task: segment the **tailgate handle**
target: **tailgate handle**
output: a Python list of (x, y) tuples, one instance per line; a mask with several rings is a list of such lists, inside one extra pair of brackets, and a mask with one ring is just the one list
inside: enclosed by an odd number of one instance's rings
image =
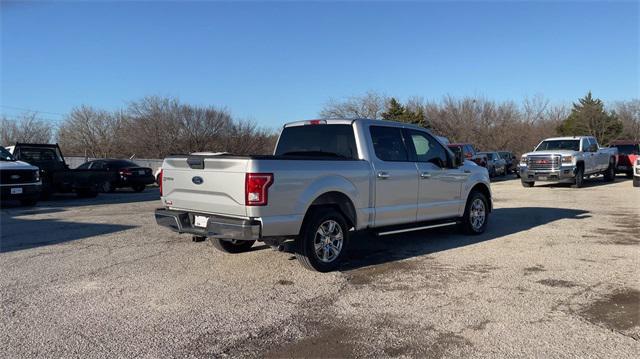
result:
[(200, 156), (190, 156), (187, 158), (187, 162), (190, 168), (195, 169), (204, 169), (204, 158)]

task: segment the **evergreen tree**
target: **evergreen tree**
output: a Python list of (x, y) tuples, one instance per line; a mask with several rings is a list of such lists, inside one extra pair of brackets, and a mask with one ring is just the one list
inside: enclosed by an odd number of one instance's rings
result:
[(586, 96), (578, 100), (578, 103), (574, 103), (570, 114), (558, 127), (558, 132), (563, 135), (590, 135), (596, 137), (599, 143), (604, 145), (617, 138), (622, 131), (623, 127), (622, 123), (615, 113), (605, 111), (603, 102), (599, 99), (591, 97), (593, 93), (589, 92)]
[(386, 111), (382, 114), (382, 118), (386, 120), (403, 121), (405, 114), (405, 109), (396, 99), (392, 97), (388, 102)]

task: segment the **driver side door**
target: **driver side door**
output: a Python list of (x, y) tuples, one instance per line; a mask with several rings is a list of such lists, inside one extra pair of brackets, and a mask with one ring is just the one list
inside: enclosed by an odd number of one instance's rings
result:
[(462, 186), (470, 174), (465, 172), (462, 168), (454, 168), (454, 159), (448, 151), (432, 136), (428, 132), (410, 129), (405, 129), (409, 149), (418, 169), (419, 181), (417, 212), (417, 221), (425, 221), (446, 218), (456, 217), (460, 215), (461, 208), (464, 208), (464, 202), (461, 196)]

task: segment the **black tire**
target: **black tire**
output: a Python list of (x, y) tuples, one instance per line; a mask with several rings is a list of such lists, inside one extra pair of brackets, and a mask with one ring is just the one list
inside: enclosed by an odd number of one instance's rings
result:
[(492, 178), (496, 177), (496, 172), (495, 167), (491, 167), (489, 171), (489, 177)]
[(214, 238), (210, 238), (211, 242), (215, 248), (223, 252), (232, 254), (241, 253), (249, 251), (255, 242), (252, 240), (248, 241), (242, 240), (237, 241), (229, 240)]
[(581, 166), (579, 166), (576, 171), (574, 182), (571, 186), (573, 188), (580, 188), (583, 186), (584, 172), (584, 168)]
[[(321, 208), (310, 213), (304, 223), (301, 233), (296, 241), (296, 256), (299, 262), (307, 269), (320, 272), (328, 272), (337, 268), (344, 257), (347, 250), (350, 236), (349, 227), (343, 215), (333, 208)], [(320, 248), (316, 251), (316, 241)], [(326, 234), (322, 237), (321, 231)]]
[[(490, 211), (488, 201), (485, 195), (478, 191), (472, 191), (468, 197), (461, 225), (463, 232), (467, 234), (476, 235), (483, 233), (486, 229), (488, 223)], [(482, 212), (482, 217), (480, 217)], [(480, 218), (482, 219), (480, 223)], [(481, 205), (478, 203), (481, 202)]]
[(609, 165), (607, 169), (603, 174), (603, 178), (605, 182), (613, 182), (615, 179), (615, 169), (613, 160), (609, 160)]
[(529, 188), (534, 186), (535, 182), (531, 182), (525, 181), (521, 179), (521, 183), (523, 187), (525, 187)]
[(103, 181), (105, 182), (101, 183), (99, 188), (100, 192), (105, 193), (111, 193), (115, 191), (115, 188), (113, 184), (109, 181)]
[(633, 186), (636, 187), (640, 187), (640, 177), (636, 176), (634, 176), (633, 181)]
[(39, 198), (23, 198), (25, 199), (21, 199), (20, 202), (21, 206), (33, 206), (37, 203), (38, 199)]
[(144, 185), (134, 185), (133, 187), (132, 185), (132, 190), (136, 192), (140, 192), (145, 191), (143, 190), (147, 187)]
[(634, 177), (633, 172), (626, 172), (625, 174), (626, 178), (631, 179)]

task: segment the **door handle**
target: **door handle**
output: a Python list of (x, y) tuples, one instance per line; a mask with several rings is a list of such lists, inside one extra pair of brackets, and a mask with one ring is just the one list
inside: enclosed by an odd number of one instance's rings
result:
[(389, 179), (391, 177), (389, 173), (385, 172), (378, 172), (377, 174), (377, 178), (382, 179)]
[(431, 178), (431, 174), (428, 172), (422, 172), (420, 175), (420, 176), (422, 179), (426, 179)]

